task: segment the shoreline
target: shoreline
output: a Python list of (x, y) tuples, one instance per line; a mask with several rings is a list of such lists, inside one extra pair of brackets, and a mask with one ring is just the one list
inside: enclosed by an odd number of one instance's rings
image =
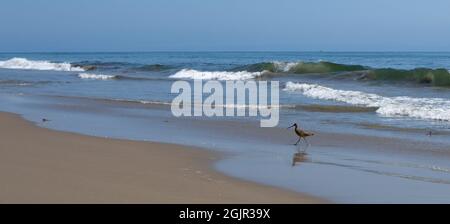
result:
[[(315, 124), (305, 125), (307, 129), (318, 134), (309, 140), (312, 145), (305, 156), (298, 158), (296, 151), (306, 149), (291, 145), (296, 139), (292, 131), (281, 127), (287, 126), (286, 122), (277, 128), (259, 128), (258, 124), (252, 121), (246, 122), (236, 119), (204, 119), (174, 118), (166, 109), (149, 105), (142, 108), (131, 107), (127, 104), (77, 99), (57, 99), (49, 97), (31, 96), (5, 96), (2, 111), (18, 114), (32, 126), (53, 130), (57, 133), (72, 133), (76, 136), (98, 137), (105, 140), (113, 139), (131, 142), (155, 142), (173, 144), (182, 148), (198, 149), (213, 156), (203, 158), (206, 170), (212, 170), (232, 178), (301, 194), (312, 195), (333, 203), (393, 203), (397, 202), (408, 203), (428, 202), (437, 203), (445, 203), (450, 200), (448, 186), (450, 182), (447, 175), (450, 165), (450, 154), (447, 149), (449, 144), (439, 141), (443, 136), (428, 136), (424, 133), (411, 139), (407, 136), (389, 136), (355, 131), (340, 133), (333, 129), (325, 130)], [(52, 122), (41, 122), (44, 117)], [(172, 154), (184, 156), (184, 152)], [(185, 172), (197, 173), (192, 169)], [(135, 153), (145, 157), (147, 154)], [(17, 138), (20, 133), (10, 138)], [(269, 203), (279, 203), (273, 200)], [(226, 203), (232, 203), (231, 199)]]
[(3, 184), (0, 188), (0, 203), (327, 203), (324, 200), (304, 194), (231, 177), (216, 170), (212, 167), (221, 154), (194, 147), (162, 143), (112, 139), (81, 135), (39, 127), (16, 114), (0, 112), (0, 133), (3, 137), (0, 149), (0, 178)]

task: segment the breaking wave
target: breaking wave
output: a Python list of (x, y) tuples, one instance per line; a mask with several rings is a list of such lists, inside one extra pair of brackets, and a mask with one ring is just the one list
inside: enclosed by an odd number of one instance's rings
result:
[(14, 58), (4, 61), (0, 61), (0, 68), (11, 69), (35, 70), (42, 70), (65, 71), (84, 71), (84, 69), (80, 67), (74, 66), (69, 63), (54, 63), (49, 61), (37, 60), (29, 60), (25, 58)]
[[(384, 68), (372, 68), (367, 66), (359, 65), (342, 64), (325, 61), (311, 62), (292, 62), (275, 61), (271, 62), (264, 62), (244, 65), (224, 71), (202, 71), (185, 68), (170, 76), (170, 78), (193, 79), (239, 80), (243, 80), (275, 76), (281, 74), (297, 75), (310, 74), (320, 74), (337, 78), (350, 78), (354, 80), (380, 81), (387, 83), (404, 83), (404, 82), (443, 87), (450, 87), (450, 72), (444, 68), (417, 68), (409, 70), (404, 69)], [(123, 62), (84, 61), (73, 63), (68, 63), (64, 62), (58, 63), (45, 60), (31, 60), (24, 58), (15, 57), (8, 60), (0, 61), (0, 68), (9, 69), (40, 70), (44, 70), (82, 72), (97, 70), (119, 70), (123, 72), (136, 71), (152, 71), (157, 72), (175, 69), (177, 66), (158, 64), (143, 64)]]
[(265, 72), (265, 71), (258, 72), (238, 71), (234, 72), (228, 71), (201, 71), (190, 69), (183, 69), (174, 74), (170, 76), (170, 78), (185, 79), (191, 79), (214, 80), (243, 80), (254, 79), (262, 76)]
[(404, 116), (414, 118), (450, 121), (450, 101), (442, 98), (416, 98), (403, 96), (395, 97), (386, 97), (374, 94), (357, 91), (338, 90), (327, 87), (314, 84), (287, 82), (284, 91), (288, 91), (299, 92), (308, 97), (325, 100), (331, 100), (360, 106), (371, 107), (377, 107), (376, 113), (386, 117)]

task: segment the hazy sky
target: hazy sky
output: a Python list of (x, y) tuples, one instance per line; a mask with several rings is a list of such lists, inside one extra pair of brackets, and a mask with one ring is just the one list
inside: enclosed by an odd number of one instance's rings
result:
[(320, 51), (450, 51), (450, 1), (446, 0), (76, 0), (0, 0), (0, 51), (162, 51), (169, 50), (210, 51), (221, 50)]

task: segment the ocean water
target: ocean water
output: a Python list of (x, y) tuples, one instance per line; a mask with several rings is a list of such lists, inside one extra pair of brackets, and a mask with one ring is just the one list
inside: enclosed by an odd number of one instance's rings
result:
[[(221, 149), (241, 156), (219, 162), (217, 168), (228, 174), (268, 184), (302, 191), (341, 202), (431, 202), (447, 202), (448, 198), (439, 198), (439, 194), (446, 194), (450, 178), (447, 171), (428, 173), (430, 167), (445, 171), (450, 166), (450, 162), (441, 158), (431, 160), (414, 157), (364, 153), (344, 150), (334, 155), (326, 146), (319, 147), (313, 151), (314, 161), (305, 163), (301, 170), (291, 170), (290, 161), (292, 152), (289, 146), (260, 141), (262, 136), (251, 136), (242, 130), (239, 136), (232, 131), (232, 126), (216, 133), (204, 129), (210, 126), (181, 119), (173, 123), (157, 124), (156, 118), (171, 121), (172, 116), (167, 106), (176, 95), (170, 93), (172, 83), (177, 80), (218, 80), (222, 82), (229, 80), (275, 80), (280, 82), (280, 130), (295, 122), (307, 129), (322, 132), (343, 133), (421, 141), (432, 144), (450, 145), (450, 53), (412, 52), (246, 52), (151, 52), (147, 53), (0, 53), (0, 96), (3, 101), (0, 110), (19, 113), (36, 122), (43, 116), (62, 121), (49, 124), (49, 128), (95, 135), (130, 139), (159, 141)], [(373, 193), (380, 188), (367, 186), (357, 188), (350, 182), (335, 184), (333, 189), (317, 187), (317, 185), (330, 186), (325, 180), (319, 180), (311, 175), (317, 173), (339, 176), (356, 176), (365, 183), (380, 181), (393, 186), (391, 190), (397, 193), (397, 197), (383, 198), (384, 192)], [(230, 124), (234, 122), (256, 124), (257, 118), (228, 118), (209, 118)], [(430, 200), (426, 192), (404, 191), (408, 186), (425, 187), (436, 190)], [(168, 135), (174, 128), (183, 133), (174, 138)], [(359, 194), (356, 200), (348, 194), (348, 188)], [(418, 195), (416, 201), (406, 196), (414, 193)], [(296, 178), (310, 181), (300, 183)]]
[(345, 53), (309, 52), (305, 53), (287, 52), (157, 52), (153, 53), (60, 53), (0, 54), (0, 91), (4, 93), (18, 94), (66, 96), (134, 101), (144, 103), (170, 103), (174, 96), (169, 90), (174, 80), (191, 80), (195, 79), (212, 80), (280, 80), (282, 90), (280, 94), (281, 106), (288, 108), (283, 113), (295, 120), (296, 111), (315, 111), (314, 117), (322, 121), (330, 119), (329, 112), (340, 111), (338, 122), (345, 118), (347, 124), (372, 123), (403, 128), (418, 128), (434, 130), (448, 130), (450, 121), (450, 53)]

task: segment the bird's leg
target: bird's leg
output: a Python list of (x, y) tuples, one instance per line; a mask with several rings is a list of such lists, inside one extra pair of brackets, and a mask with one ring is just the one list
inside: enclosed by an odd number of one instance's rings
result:
[(298, 144), (301, 140), (301, 138), (299, 138), (299, 140), (293, 145), (298, 145)]
[(303, 153), (306, 153), (306, 150), (308, 150), (308, 146), (309, 146), (308, 142), (305, 137), (304, 139), (303, 137), (303, 141), (304, 140), (306, 144), (305, 148), (303, 148)]
[(309, 147), (310, 143), (305, 139), (307, 138), (303, 138), (304, 140), (307, 144)]

